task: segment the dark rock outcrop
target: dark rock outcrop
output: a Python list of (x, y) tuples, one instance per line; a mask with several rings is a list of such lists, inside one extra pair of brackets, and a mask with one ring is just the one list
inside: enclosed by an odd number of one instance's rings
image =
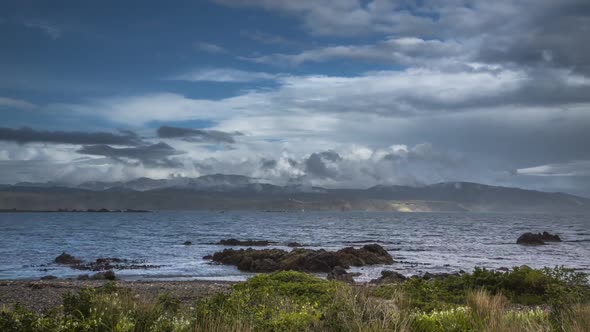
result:
[(97, 258), (94, 262), (82, 263), (71, 265), (72, 269), (91, 271), (97, 271), (120, 270), (132, 270), (149, 269), (160, 268), (160, 265), (154, 265), (146, 264), (142, 261), (131, 261), (126, 259), (116, 258)]
[(115, 272), (111, 270), (108, 270), (104, 272), (100, 272), (93, 275), (90, 278), (94, 280), (115, 280), (116, 278)]
[(390, 254), (382, 247), (376, 244), (370, 244), (358, 249), (351, 247), (344, 248), (335, 252), (332, 252), (321, 249), (317, 250), (298, 248), (289, 252), (281, 249), (252, 249), (252, 248), (236, 250), (232, 249), (226, 249), (203, 258), (210, 259), (217, 263), (229, 265), (235, 265), (240, 271), (261, 272), (270, 272), (284, 270), (290, 270), (306, 272), (331, 272), (334, 268), (338, 266), (345, 269), (351, 266), (360, 266), (382, 264), (392, 264), (394, 261)]
[(63, 265), (72, 265), (81, 264), (83, 260), (78, 259), (75, 257), (65, 252), (63, 252), (63, 253), (56, 257), (54, 260), (55, 263)]
[(542, 236), (543, 241), (548, 242), (560, 242), (562, 241), (558, 234), (551, 234), (545, 231), (541, 234)]
[(41, 276), (40, 280), (53, 280), (58, 279), (58, 277), (51, 275), (47, 275), (42, 277)]
[(425, 280), (438, 279), (445, 279), (452, 276), (456, 277), (460, 277), (461, 276), (461, 272), (449, 273), (442, 272), (440, 273), (433, 273), (427, 272), (423, 274), (421, 278)]
[(542, 245), (546, 242), (561, 242), (560, 236), (551, 234), (546, 231), (542, 233), (537, 233), (537, 234), (529, 232), (522, 234), (517, 240), (517, 244), (528, 245)]
[(291, 242), (287, 243), (287, 246), (290, 247), (302, 247), (302, 244), (301, 244), (297, 242)]
[(327, 275), (327, 279), (330, 280), (335, 280), (344, 282), (349, 283), (354, 283), (354, 278), (353, 280), (354, 273), (349, 273), (343, 268), (339, 266), (337, 266), (332, 269)]
[(183, 244), (183, 245), (188, 246), (192, 245), (193, 243), (190, 241), (185, 241)]
[(231, 238), (233, 239), (226, 239), (220, 240), (217, 244), (228, 246), (267, 246), (271, 244), (275, 244), (277, 242), (273, 242), (265, 240), (241, 240), (235, 239)]
[(370, 283), (382, 284), (387, 283), (401, 283), (403, 282), (408, 278), (404, 276), (404, 275), (394, 271), (387, 270), (383, 270), (381, 273), (381, 277), (371, 280)]
[(158, 265), (154, 265), (146, 264), (142, 261), (133, 261), (125, 259), (113, 257), (111, 258), (97, 258), (96, 261), (84, 264), (80, 264), (72, 266), (73, 268), (78, 270), (97, 271), (120, 270), (138, 270), (157, 269), (161, 267)]

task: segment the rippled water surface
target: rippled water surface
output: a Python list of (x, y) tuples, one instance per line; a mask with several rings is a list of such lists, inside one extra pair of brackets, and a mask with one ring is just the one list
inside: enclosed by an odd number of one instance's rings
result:
[[(253, 239), (265, 239), (279, 242), (278, 247), (291, 250), (283, 245), (288, 242), (296, 241), (314, 248), (339, 249), (345, 246), (360, 246), (366, 242), (379, 242), (399, 261), (388, 268), (406, 274), (418, 274), (426, 272), (453, 272), (462, 269), (467, 271), (479, 266), (491, 268), (508, 267), (525, 264), (535, 267), (563, 265), (590, 272), (590, 216), (576, 216), (485, 214), (397, 213), (334, 212), (316, 213), (189, 212), (156, 212), (152, 213), (6, 213), (0, 214), (0, 279), (37, 278), (48, 274), (64, 277), (72, 277), (85, 273), (50, 263), (56, 256), (65, 251), (85, 260), (94, 260), (99, 257), (116, 257), (144, 261), (148, 264), (163, 265), (158, 269), (117, 271), (120, 277), (130, 279), (156, 278), (240, 280), (249, 276), (230, 266), (211, 265), (201, 257), (226, 247), (212, 244), (224, 238)], [(559, 234), (564, 242), (535, 247), (519, 246), (514, 243), (520, 234), (527, 231), (539, 232), (544, 230)], [(366, 280), (376, 277), (384, 266), (355, 269), (363, 273), (359, 280)], [(186, 240), (193, 241), (193, 246), (181, 245)]]

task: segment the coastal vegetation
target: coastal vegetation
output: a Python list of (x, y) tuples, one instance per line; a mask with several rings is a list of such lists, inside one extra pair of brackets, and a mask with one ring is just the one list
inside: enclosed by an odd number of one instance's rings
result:
[(286, 271), (257, 275), (244, 282), (235, 284), (230, 291), (222, 292), (189, 305), (184, 305), (177, 299), (165, 293), (151, 302), (113, 282), (106, 282), (100, 287), (82, 289), (78, 292), (65, 294), (62, 306), (43, 313), (32, 312), (18, 305), (0, 309), (0, 331), (296, 331), (588, 331), (590, 324), (590, 291), (587, 275), (563, 268), (537, 270), (522, 266), (503, 273), (481, 269), (459, 275), (416, 277), (390, 284), (348, 284), (333, 280), (325, 280), (302, 272)]

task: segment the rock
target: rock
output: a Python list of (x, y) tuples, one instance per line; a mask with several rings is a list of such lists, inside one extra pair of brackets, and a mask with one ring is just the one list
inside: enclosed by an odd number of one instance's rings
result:
[(58, 279), (58, 277), (51, 275), (47, 275), (42, 277), (41, 276), (40, 280), (53, 280)]
[(100, 258), (96, 259), (96, 261), (83, 264), (82, 263), (73, 265), (70, 266), (74, 269), (81, 270), (96, 271), (119, 270), (127, 270), (134, 269), (132, 270), (158, 268), (161, 266), (145, 264), (141, 261), (131, 261), (124, 259), (114, 257), (112, 258)]
[(277, 242), (273, 242), (265, 240), (246, 240), (244, 241), (231, 238), (233, 239), (226, 239), (220, 240), (217, 244), (228, 246), (268, 246), (268, 245), (276, 243)]
[(349, 273), (343, 268), (339, 266), (336, 266), (328, 273), (327, 278), (329, 280), (335, 280), (344, 282), (349, 283), (354, 283), (353, 274)]
[(300, 243), (296, 242), (291, 242), (287, 243), (287, 246), (290, 247), (302, 247), (302, 245)]
[(435, 273), (425, 272), (421, 278), (425, 280), (436, 279), (445, 279), (449, 277), (454, 276), (458, 277), (462, 274), (460, 272), (450, 273)]
[(371, 280), (370, 283), (382, 284), (385, 283), (399, 283), (403, 282), (407, 279), (403, 274), (393, 271), (387, 270), (383, 270), (381, 273), (381, 277)]
[(54, 260), (55, 263), (63, 265), (72, 265), (81, 264), (83, 260), (78, 259), (75, 257), (65, 252), (63, 252), (63, 253), (56, 257)]
[(77, 278), (77, 280), (90, 280), (90, 276), (87, 274), (81, 274), (83, 275), (78, 275)]
[(96, 280), (115, 280), (116, 278), (114, 271), (110, 270), (106, 271), (97, 273), (91, 276), (91, 279)]
[(306, 272), (323, 272), (328, 273), (338, 266), (344, 269), (354, 266), (360, 266), (382, 264), (392, 264), (394, 261), (387, 251), (380, 246), (375, 244), (370, 244), (358, 249), (351, 247), (344, 248), (335, 252), (332, 252), (321, 249), (317, 250), (298, 248), (289, 252), (279, 249), (254, 249), (250, 248), (237, 250), (233, 249), (226, 249), (203, 258), (210, 259), (217, 263), (236, 266), (240, 271), (259, 272), (268, 272), (286, 270), (290, 270)]
[(115, 280), (116, 278), (115, 272), (111, 270), (109, 270), (105, 272), (104, 271), (105, 279), (110, 280)]
[(560, 236), (551, 234), (547, 232), (539, 233), (535, 234), (535, 233), (528, 232), (521, 235), (517, 240), (516, 244), (527, 245), (542, 245), (546, 242), (561, 242)]
[(183, 244), (183, 245), (188, 246), (192, 245), (193, 243), (190, 241), (185, 241)]
[(542, 233), (542, 237), (543, 241), (548, 242), (560, 242), (562, 241), (560, 237), (556, 234), (551, 234), (545, 231)]

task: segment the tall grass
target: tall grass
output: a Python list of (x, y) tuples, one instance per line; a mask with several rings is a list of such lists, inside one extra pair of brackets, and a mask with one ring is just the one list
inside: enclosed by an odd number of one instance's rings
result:
[[(82, 289), (78, 293), (65, 295), (63, 306), (45, 314), (36, 314), (20, 307), (0, 309), (0, 331), (43, 331), (54, 332), (101, 331), (242, 332), (271, 331), (326, 331), (358, 332), (397, 331), (402, 332), (467, 331), (506, 332), (517, 331), (570, 331), (575, 332), (590, 331), (590, 303), (578, 302), (558, 311), (559, 317), (551, 310), (528, 306), (516, 308), (506, 296), (483, 289), (462, 291), (462, 304), (454, 305), (446, 302), (442, 305), (423, 306), (423, 301), (412, 302), (403, 287), (390, 287), (387, 298), (377, 297), (373, 286), (353, 286), (337, 282), (324, 280), (305, 274), (293, 272), (281, 272), (268, 275), (259, 275), (246, 282), (235, 285), (231, 292), (219, 294), (190, 305), (181, 305), (177, 299), (165, 294), (154, 300), (148, 300), (126, 289), (118, 288), (111, 284), (95, 289)], [(423, 310), (430, 307), (441, 309)]]

